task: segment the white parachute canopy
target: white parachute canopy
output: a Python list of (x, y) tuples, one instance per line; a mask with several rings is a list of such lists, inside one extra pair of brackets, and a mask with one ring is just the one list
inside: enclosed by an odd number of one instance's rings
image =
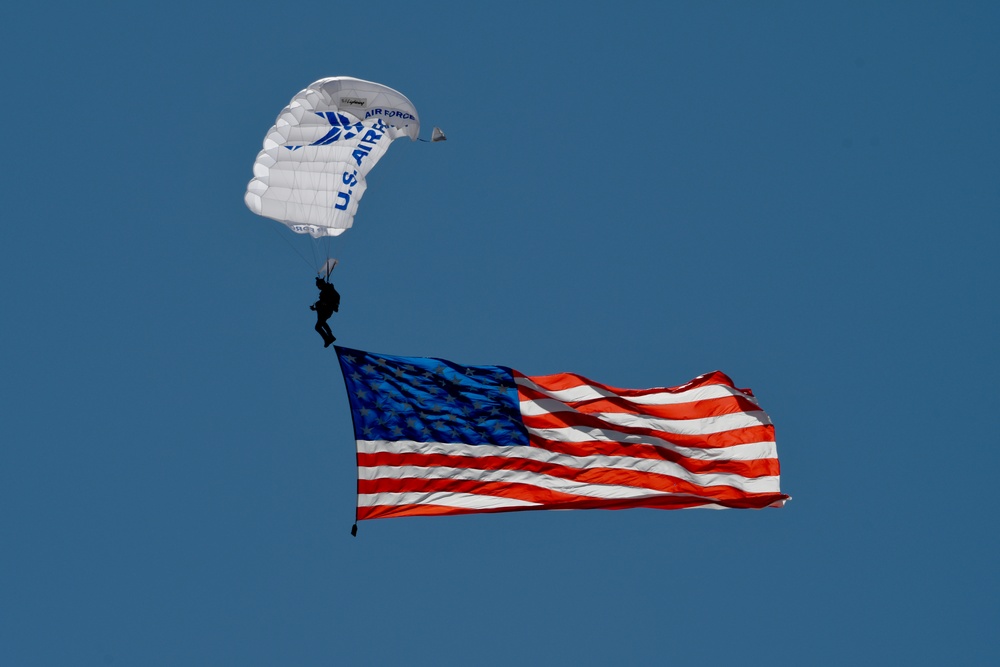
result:
[(337, 236), (352, 226), (358, 204), (366, 189), (366, 176), (395, 139), (405, 136), (418, 140), (420, 125), (416, 109), (404, 95), (384, 85), (349, 77), (331, 77), (317, 81), (298, 93), (282, 111), (267, 134), (254, 165), (254, 178), (249, 182), (245, 196), (246, 206), (255, 213), (281, 222), (295, 232), (316, 237)]

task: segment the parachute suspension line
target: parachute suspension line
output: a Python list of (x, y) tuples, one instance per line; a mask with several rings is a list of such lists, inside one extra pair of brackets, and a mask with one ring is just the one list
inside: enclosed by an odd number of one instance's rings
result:
[(322, 264), (318, 264), (321, 270), (326, 269), (323, 276), (325, 280), (329, 280), (330, 274), (330, 270), (328, 266), (332, 251), (333, 243), (333, 238), (328, 236), (324, 241), (323, 253), (325, 256)]
[[(276, 225), (269, 225), (280, 238), (287, 244), (289, 248), (299, 256), (305, 264), (310, 265), (308, 258), (291, 243), (285, 236), (285, 234), (281, 233), (276, 227)], [(313, 266), (316, 264), (314, 262)]]
[(318, 271), (317, 267), (319, 266), (319, 256), (318, 248), (324, 242), (320, 239), (316, 239), (315, 242), (311, 242), (309, 245), (310, 249), (313, 259), (313, 264), (314, 270)]
[[(340, 239), (337, 243), (337, 247), (338, 251), (341, 255), (345, 254), (345, 251), (347, 244), (349, 241), (350, 234), (343, 234), (336, 238)], [(327, 253), (327, 259), (337, 259), (339, 264), (339, 258), (334, 258), (330, 255), (332, 255), (332, 247)]]
[[(328, 236), (324, 238), (322, 251), (325, 256), (322, 262), (317, 262), (318, 270), (325, 279), (329, 281), (332, 270), (339, 264), (339, 257), (334, 257), (333, 253), (335, 248), (340, 255), (344, 255), (351, 234), (342, 234), (337, 236)], [(322, 272), (322, 267), (328, 267), (326, 273)], [(333, 259), (333, 266), (329, 266), (331, 263)]]

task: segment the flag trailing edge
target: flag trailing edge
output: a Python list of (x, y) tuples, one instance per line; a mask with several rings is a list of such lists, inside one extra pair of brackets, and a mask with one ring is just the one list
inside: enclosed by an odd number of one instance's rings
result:
[(569, 373), (531, 377), (505, 366), (466, 366), (438, 358), (385, 355), (337, 346), (357, 441), (358, 485), (357, 520), (393, 517), (547, 509), (706, 508), (758, 508), (782, 506), (790, 497), (780, 492), (780, 470), (772, 423), (749, 389), (738, 389), (727, 375), (716, 370), (677, 387), (618, 389)]

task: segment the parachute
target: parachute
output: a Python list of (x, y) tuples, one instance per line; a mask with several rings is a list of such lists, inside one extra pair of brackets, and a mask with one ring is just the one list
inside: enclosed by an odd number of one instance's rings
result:
[[(404, 95), (384, 85), (350, 77), (331, 77), (316, 81), (297, 94), (281, 112), (265, 137), (262, 150), (258, 153), (244, 199), (249, 209), (256, 214), (276, 220), (298, 234), (308, 234), (315, 238), (338, 236), (351, 227), (360, 201), (367, 187), (366, 177), (394, 140), (403, 137), (419, 139), (420, 122), (416, 109)], [(444, 135), (436, 127), (431, 141), (444, 141)]]

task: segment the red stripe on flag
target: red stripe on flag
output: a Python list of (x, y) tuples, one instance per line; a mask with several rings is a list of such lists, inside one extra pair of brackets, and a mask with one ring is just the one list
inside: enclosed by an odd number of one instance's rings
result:
[[(651, 492), (692, 495), (716, 501), (731, 501), (750, 496), (755, 493), (720, 484), (703, 486), (669, 475), (609, 468), (594, 468), (580, 469), (546, 464), (546, 469), (538, 473), (577, 483), (608, 487), (609, 496), (613, 493), (613, 487), (623, 487), (626, 491), (647, 490)], [(443, 478), (428, 478), (416, 476), (399, 478), (381, 477), (375, 480), (359, 479), (359, 493), (456, 491), (451, 485), (466, 487), (465, 492), (488, 496), (494, 495), (530, 502), (548, 503), (543, 498), (548, 492), (563, 493), (543, 486), (548, 483), (558, 483), (539, 480), (535, 483), (515, 482), (500, 482)], [(609, 501), (613, 498), (582, 494), (567, 494), (575, 497)], [(491, 493), (487, 490), (494, 484), (504, 493)]]
[[(550, 442), (545, 449), (553, 453), (583, 458), (598, 456), (618, 456), (644, 458), (654, 461), (664, 461), (676, 464), (693, 473), (718, 473), (739, 475), (748, 478), (779, 475), (778, 459), (761, 459), (746, 461), (706, 461), (687, 458), (666, 449), (637, 445), (618, 447), (615, 452), (597, 452), (590, 446), (580, 447), (575, 444)], [(357, 453), (358, 467), (394, 466), (447, 467), (467, 467), (486, 470), (523, 470), (535, 472), (546, 472), (547, 463), (528, 458), (492, 456), (473, 457), (457, 455), (438, 454), (377, 452), (379, 453)], [(637, 457), (639, 447), (648, 450), (658, 450), (642, 457)]]
[(717, 385), (729, 387), (749, 396), (753, 396), (752, 391), (748, 389), (738, 389), (729, 377), (720, 371), (715, 371), (698, 377), (686, 384), (674, 387), (665, 387), (642, 389), (624, 389), (602, 384), (573, 373), (562, 373), (540, 376), (527, 376), (514, 370), (515, 376), (527, 378), (536, 384), (550, 391), (556, 391), (585, 386), (595, 387), (622, 397), (635, 397), (666, 392), (677, 394), (693, 389), (708, 386)]
[[(590, 415), (568, 412), (560, 412), (539, 415), (523, 416), (523, 422), (530, 429), (554, 429), (571, 427), (586, 432), (586, 428), (620, 432), (627, 435), (646, 436), (662, 439), (681, 446), (695, 448), (721, 448), (737, 445), (768, 441), (774, 441), (774, 429), (772, 425), (761, 425), (707, 434), (681, 434), (645, 428), (615, 425)], [(534, 437), (529, 433), (534, 445)]]
[(457, 515), (479, 513), (564, 509), (600, 509), (617, 510), (639, 508), (671, 510), (695, 508), (710, 505), (714, 505), (734, 509), (761, 509), (771, 506), (779, 506), (789, 497), (779, 493), (761, 494), (736, 500), (720, 502), (681, 496), (667, 496), (638, 499), (628, 499), (611, 501), (601, 500), (584, 500), (561, 504), (535, 507), (513, 507), (482, 509), (474, 509), (436, 505), (411, 504), (407, 505), (382, 505), (359, 507), (357, 511), (357, 520), (411, 516)]

